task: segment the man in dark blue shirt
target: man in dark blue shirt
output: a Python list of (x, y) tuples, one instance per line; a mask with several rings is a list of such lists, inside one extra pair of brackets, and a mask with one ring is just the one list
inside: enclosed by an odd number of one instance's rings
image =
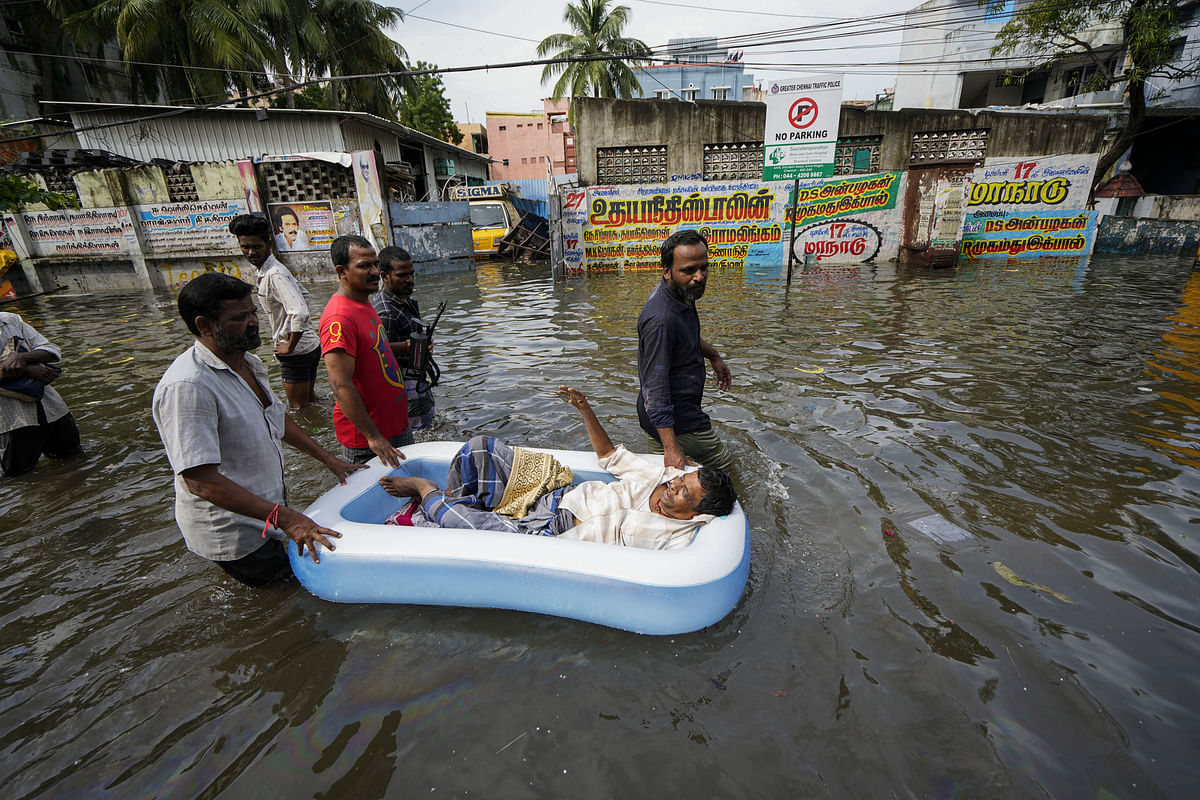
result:
[[(411, 255), (402, 248), (388, 245), (378, 253), (381, 288), (372, 298), (372, 305), (385, 329), (392, 350), (401, 369), (406, 370), (411, 364), (412, 335), (424, 329), (417, 301), (412, 295), (415, 285), (415, 272)], [(407, 376), (404, 380), (409, 406), (409, 426), (401, 436), (401, 446), (415, 443), (414, 431), (431, 428), (434, 420), (435, 401), (430, 386)]]
[(706, 376), (705, 359), (711, 361), (719, 389), (726, 390), (732, 385), (730, 371), (718, 352), (700, 336), (700, 325), (695, 303), (704, 293), (709, 267), (707, 240), (694, 230), (680, 230), (662, 244), (663, 279), (651, 295), (638, 319), (640, 391), (637, 400), (639, 422), (647, 434), (650, 453), (663, 453), (665, 465), (682, 469), (688, 459), (729, 472), (732, 467), (731, 454), (712, 429), (710, 418), (700, 408)]

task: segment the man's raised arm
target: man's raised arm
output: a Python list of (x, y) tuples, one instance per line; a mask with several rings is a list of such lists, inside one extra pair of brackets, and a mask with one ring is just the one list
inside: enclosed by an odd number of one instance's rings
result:
[(583, 392), (571, 387), (560, 385), (558, 389), (558, 394), (579, 411), (582, 417), (592, 446), (598, 457), (603, 458), (614, 452), (615, 448), (610, 438), (591, 408), (586, 397)]

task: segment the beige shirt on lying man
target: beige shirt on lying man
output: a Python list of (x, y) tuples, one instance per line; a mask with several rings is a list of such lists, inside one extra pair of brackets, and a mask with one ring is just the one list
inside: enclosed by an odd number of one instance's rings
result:
[(651, 494), (658, 485), (684, 474), (681, 470), (664, 466), (660, 457), (654, 460), (629, 453), (623, 445), (618, 445), (612, 454), (599, 459), (600, 466), (620, 479), (614, 482), (592, 481), (585, 482), (566, 493), (560, 503), (560, 507), (570, 511), (579, 522), (576, 526), (563, 533), (560, 537), (653, 549), (672, 549), (688, 546), (697, 528), (713, 519), (713, 515), (701, 514), (687, 520), (679, 520), (663, 516), (652, 511), (649, 504)]

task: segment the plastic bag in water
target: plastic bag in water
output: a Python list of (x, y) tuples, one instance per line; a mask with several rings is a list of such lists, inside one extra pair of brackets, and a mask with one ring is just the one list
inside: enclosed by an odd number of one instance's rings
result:
[(970, 533), (937, 515), (930, 515), (908, 523), (914, 528), (940, 544), (945, 544), (970, 538)]

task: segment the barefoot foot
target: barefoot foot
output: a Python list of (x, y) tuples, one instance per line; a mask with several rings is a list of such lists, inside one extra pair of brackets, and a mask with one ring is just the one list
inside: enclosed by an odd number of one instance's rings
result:
[(438, 488), (432, 482), (421, 478), (394, 476), (387, 476), (380, 479), (379, 484), (392, 496), (403, 498), (412, 498), (419, 499), (429, 492)]

